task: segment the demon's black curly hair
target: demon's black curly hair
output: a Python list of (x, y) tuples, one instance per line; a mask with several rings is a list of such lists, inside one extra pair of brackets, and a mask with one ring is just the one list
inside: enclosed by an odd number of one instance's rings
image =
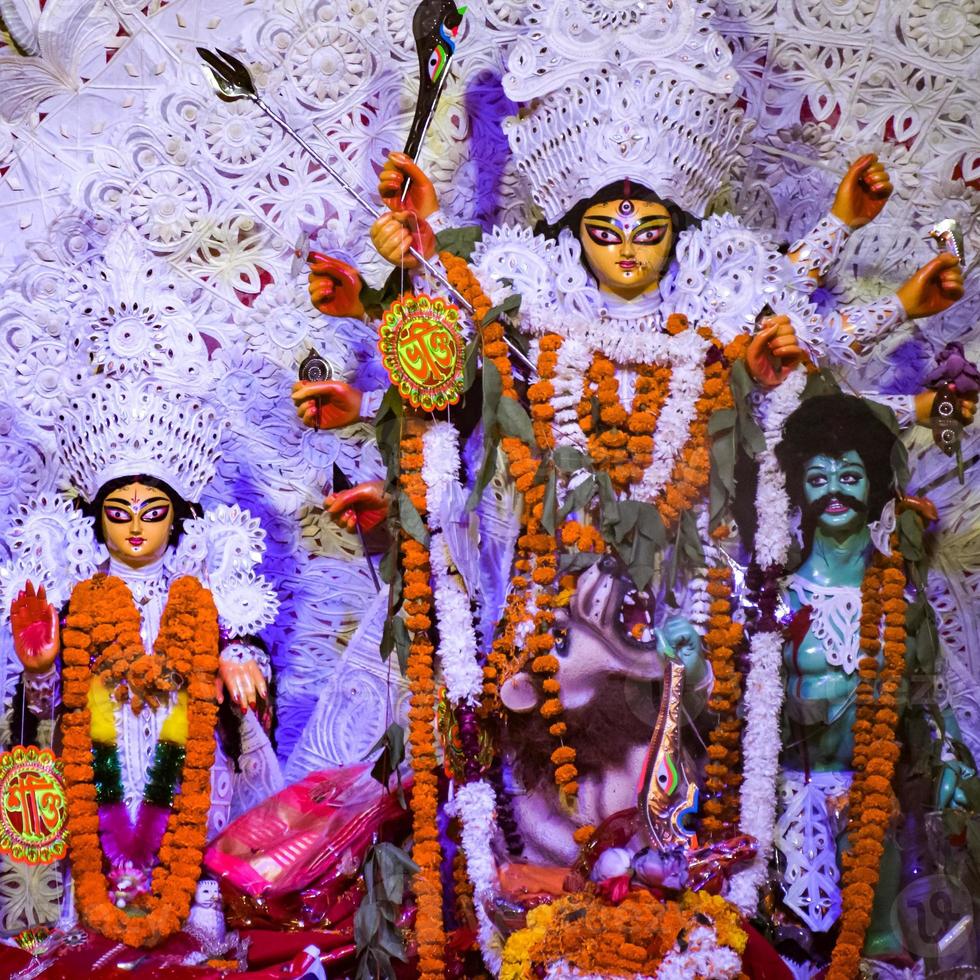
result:
[(892, 456), (898, 437), (874, 412), (862, 398), (841, 394), (828, 394), (806, 399), (786, 420), (781, 441), (775, 448), (776, 457), (786, 477), (787, 492), (793, 506), (803, 506), (804, 464), (815, 455), (825, 455), (838, 458), (850, 450), (856, 452), (864, 464), (869, 480), (868, 520), (874, 521), (878, 519), (885, 504), (896, 492)]
[[(540, 222), (534, 231), (548, 238), (556, 239), (562, 230), (568, 228), (578, 239), (582, 217), (587, 210), (593, 206), (627, 198), (633, 201), (657, 203), (664, 205), (671, 220), (673, 235), (671, 247), (667, 260), (668, 264), (673, 259), (679, 236), (686, 229), (700, 227), (701, 219), (683, 209), (671, 200), (663, 198), (653, 190), (638, 182), (618, 180), (607, 184), (590, 197), (579, 202), (554, 224)], [(592, 276), (583, 254), (582, 263)]]

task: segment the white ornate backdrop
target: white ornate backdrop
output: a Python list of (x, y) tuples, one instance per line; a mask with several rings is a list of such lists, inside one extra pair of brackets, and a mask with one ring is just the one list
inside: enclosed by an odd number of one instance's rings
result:
[[(107, 362), (153, 364), (160, 350), (184, 350), (187, 369), (209, 354), (225, 377), (219, 391), (234, 423), (210, 502), (238, 503), (260, 519), (268, 548), (263, 567), (283, 601), (279, 621), (265, 632), (277, 668), (280, 754), (292, 776), (320, 764), (362, 758), (396, 709), (369, 630), (348, 654), (348, 644), (375, 594), (355, 541), (322, 521), (319, 490), (336, 460), (353, 480), (376, 475), (379, 464), (366, 427), (331, 435), (300, 428), (287, 397), (299, 361), (314, 344), (342, 376), (379, 388), (369, 330), (357, 321), (328, 320), (312, 310), (295, 245), (311, 234), (323, 250), (347, 255), (376, 285), (385, 273), (371, 254), (365, 215), (250, 104), (225, 104), (211, 96), (195, 50), (199, 45), (233, 51), (249, 65), (262, 93), (351, 180), (369, 191), (389, 149), (401, 149), (412, 117), (417, 68), (409, 0), (46, 0), (0, 0), (8, 43), (0, 49), (0, 488), (1, 559), (17, 536), (22, 506), (57, 489), (48, 422), (54, 398), (72, 382), (67, 365), (80, 344)], [(850, 242), (844, 276), (825, 301), (878, 296), (930, 256), (923, 230), (940, 217), (955, 216), (966, 231), (968, 265), (975, 270), (980, 249), (980, 0), (721, 0), (716, 6), (742, 75), (747, 113), (757, 124), (747, 177), (730, 201), (751, 223), (788, 241), (817, 220), (849, 160), (874, 149), (887, 161), (897, 190), (882, 217)], [(499, 87), (503, 62), (526, 5), (515, 0), (469, 3), (453, 74), (420, 161), (436, 180), (445, 210), (462, 224), (521, 219), (527, 207), (509, 161), (499, 121), (513, 110)], [(980, 498), (953, 481), (934, 496), (944, 509), (934, 583), (953, 669), (951, 683), (976, 751), (980, 707), (971, 688), (980, 668)], [(945, 341), (967, 337), (980, 316), (980, 292), (974, 272), (964, 302), (874, 356), (854, 382), (910, 392)], [(14, 928), (57, 895), (57, 883), (41, 872), (0, 874), (1, 927)], [(612, 24), (629, 18), (634, 0), (581, 0), (569, 14)], [(930, 450), (912, 482), (919, 487), (951, 464)], [(300, 734), (319, 698), (328, 707), (315, 739)], [(973, 434), (963, 445), (968, 458), (980, 449)]]

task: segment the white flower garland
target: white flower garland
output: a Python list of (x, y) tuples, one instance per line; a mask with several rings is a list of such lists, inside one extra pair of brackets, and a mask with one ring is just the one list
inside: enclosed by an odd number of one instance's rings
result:
[(715, 928), (708, 926), (700, 926), (685, 933), (685, 945), (683, 949), (676, 945), (663, 960), (655, 976), (656, 980), (689, 980), (696, 977), (709, 977), (713, 980), (733, 980), (742, 974), (741, 956), (733, 949), (719, 944)]
[(634, 494), (635, 499), (651, 502), (666, 485), (672, 474), (675, 464), (690, 436), (690, 428), (696, 414), (697, 402), (703, 390), (705, 375), (703, 364), (708, 342), (691, 328), (671, 339), (675, 341), (668, 362), (672, 367), (668, 394), (659, 417), (653, 439), (653, 458), (643, 475)]
[(442, 502), (450, 484), (458, 480), (460, 468), (460, 458), (457, 429), (448, 422), (434, 422), (426, 430), (423, 436), (423, 460), (421, 475), (426, 488), (426, 503), (429, 528), (437, 531), (441, 526)]
[[(743, 781), (740, 798), (740, 830), (756, 839), (759, 848), (753, 862), (729, 881), (727, 896), (746, 916), (755, 913), (760, 888), (764, 882), (772, 849), (776, 814), (778, 763), (780, 748), (780, 718), (784, 692), (781, 671), (783, 639), (779, 632), (757, 631), (751, 636), (749, 648), (749, 668), (745, 685), (745, 727), (743, 737)], [(775, 457), (775, 447), (780, 440), (785, 419), (797, 407), (807, 377), (802, 366), (791, 374), (767, 399), (764, 429), (766, 448), (761, 457), (756, 502), (759, 523), (756, 536), (756, 559), (764, 569), (783, 566), (788, 557), (791, 540), (790, 507), (783, 474)]]
[(751, 864), (729, 880), (726, 898), (747, 915), (755, 914), (759, 890), (765, 879), (773, 843), (776, 809), (778, 762), (781, 745), (779, 727), (784, 690), (781, 676), (782, 638), (779, 633), (757, 632), (751, 638), (749, 650), (750, 665), (745, 684), (745, 723), (743, 735), (743, 780), (740, 797), (740, 831), (756, 839), (758, 847), (757, 853)]
[(454, 706), (463, 703), (476, 706), (482, 691), (483, 671), (478, 658), (478, 648), (470, 599), (460, 575), (450, 569), (451, 556), (442, 529), (441, 512), (448, 487), (457, 479), (460, 465), (457, 431), (449, 422), (434, 422), (423, 435), (423, 456), (422, 477), (427, 489), (426, 500), (431, 533), (430, 558), (434, 606), (439, 627), (439, 646), (437, 651), (449, 700)]
[(503, 939), (492, 922), (485, 906), (495, 897), (496, 865), (491, 848), (491, 842), (497, 834), (495, 814), (496, 800), (492, 786), (484, 780), (477, 780), (458, 789), (451, 808), (461, 821), (461, 842), (466, 858), (468, 875), (474, 887), (474, 907), (478, 922), (478, 940), (484, 961), (493, 974), (499, 974), (502, 960)]

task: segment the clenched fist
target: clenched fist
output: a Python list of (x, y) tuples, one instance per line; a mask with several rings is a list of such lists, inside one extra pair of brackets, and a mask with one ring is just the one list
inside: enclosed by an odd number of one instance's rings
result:
[(358, 271), (348, 264), (338, 259), (312, 251), (309, 258), (309, 293), (314, 307), (324, 314), (340, 317), (363, 317), (364, 308), (360, 300), (362, 280)]
[(853, 163), (839, 185), (831, 212), (852, 229), (863, 227), (879, 214), (893, 191), (893, 187), (885, 167), (874, 154), (866, 154)]
[(387, 517), (388, 499), (385, 494), (383, 481), (378, 480), (359, 484), (348, 490), (331, 494), (324, 499), (324, 506), (330, 516), (340, 527), (352, 532), (359, 528), (365, 535), (376, 527)]
[(775, 315), (763, 318), (760, 322), (760, 331), (753, 336), (745, 353), (746, 366), (753, 379), (763, 387), (774, 387), (782, 383), (788, 375), (805, 357), (805, 353), (798, 344), (794, 329), (788, 315)]
[(322, 429), (331, 429), (346, 426), (359, 420), (363, 395), (361, 391), (344, 382), (331, 380), (319, 382), (298, 381), (294, 383), (291, 396), (300, 420), (307, 426)]
[(950, 252), (944, 252), (934, 258), (915, 273), (898, 289), (897, 294), (908, 316), (913, 319), (934, 315), (945, 311), (963, 296), (964, 290), (962, 270), (958, 258)]
[[(422, 170), (405, 153), (393, 152), (389, 156), (379, 176), (379, 193), (386, 206), (393, 211), (411, 210), (422, 219), (426, 218), (438, 209), (438, 200), (433, 184)], [(410, 181), (409, 191), (403, 202), (401, 196), (406, 180)]]
[(435, 237), (428, 223), (412, 211), (391, 211), (378, 218), (371, 227), (370, 233), (373, 244), (380, 255), (388, 262), (405, 270), (415, 270), (421, 263), (409, 252), (412, 247), (427, 259), (435, 253)]

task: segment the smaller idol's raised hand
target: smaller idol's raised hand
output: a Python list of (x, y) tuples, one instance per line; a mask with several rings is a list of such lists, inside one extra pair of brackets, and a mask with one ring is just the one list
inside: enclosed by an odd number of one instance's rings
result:
[(340, 527), (352, 532), (359, 528), (365, 535), (384, 521), (388, 510), (388, 499), (385, 494), (383, 481), (378, 480), (359, 484), (348, 490), (331, 494), (324, 498), (324, 507), (330, 516)]
[(759, 322), (760, 330), (753, 336), (745, 353), (746, 366), (753, 379), (763, 387), (775, 387), (784, 381), (788, 375), (806, 357), (805, 353), (798, 344), (794, 329), (788, 316), (782, 314), (765, 317)]
[(419, 261), (409, 252), (412, 247), (427, 259), (435, 253), (435, 237), (428, 223), (412, 211), (392, 211), (381, 215), (373, 224), (370, 231), (372, 241), (379, 254), (387, 261), (406, 270), (413, 270), (419, 267)]
[(831, 213), (852, 229), (860, 228), (872, 221), (881, 211), (893, 190), (887, 171), (875, 154), (866, 154), (852, 164), (838, 187)]
[(346, 426), (359, 420), (363, 395), (361, 391), (344, 382), (329, 380), (317, 382), (298, 381), (294, 383), (291, 396), (299, 418), (307, 426), (322, 429), (331, 429)]
[(912, 275), (896, 292), (908, 317), (915, 319), (944, 312), (964, 295), (964, 285), (961, 265), (957, 256), (948, 251), (938, 255)]
[(309, 257), (310, 272), (308, 285), (310, 297), (315, 308), (326, 315), (341, 317), (362, 317), (365, 311), (360, 299), (362, 280), (357, 270), (341, 260), (313, 251)]
[[(391, 152), (379, 176), (379, 193), (386, 206), (393, 211), (411, 210), (421, 218), (426, 218), (439, 208), (438, 199), (434, 186), (426, 175), (408, 155), (398, 152)], [(402, 195), (406, 180), (410, 181), (409, 191), (403, 202)]]
[(244, 713), (255, 708), (258, 699), (266, 700), (268, 696), (268, 688), (260, 667), (254, 659), (249, 659), (242, 662), (221, 659), (219, 663), (219, 682), (217, 686), (217, 699), (219, 704), (224, 702), (224, 694), (222, 687), (227, 692), (236, 706)]
[(11, 624), (15, 651), (25, 670), (30, 673), (43, 673), (51, 668), (60, 650), (60, 632), (57, 611), (47, 600), (44, 587), (40, 587), (36, 593), (33, 584), (29, 581), (11, 605)]

